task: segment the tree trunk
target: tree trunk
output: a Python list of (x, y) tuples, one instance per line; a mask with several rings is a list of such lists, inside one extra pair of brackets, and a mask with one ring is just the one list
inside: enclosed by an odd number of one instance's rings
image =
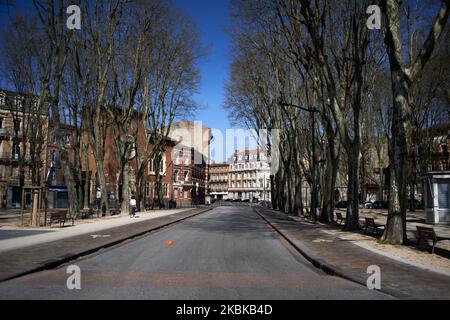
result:
[(271, 208), (275, 210), (277, 209), (277, 207), (276, 205), (278, 201), (277, 196), (278, 198), (277, 187), (276, 183), (277, 183), (276, 175), (270, 175), (271, 191), (270, 189), (271, 195)]
[(407, 107), (408, 87), (406, 81), (402, 80), (402, 76), (400, 70), (393, 70), (392, 74), (394, 102), (393, 115), (391, 130), (390, 163), (390, 180), (389, 209), (388, 218), (386, 226), (386, 230), (381, 240), (383, 243), (396, 244), (402, 244), (406, 242), (406, 204), (407, 192), (407, 163), (406, 124), (404, 111)]
[(348, 203), (346, 219), (346, 224), (345, 229), (350, 230), (359, 229), (359, 156), (360, 154), (358, 146), (355, 143), (350, 149), (348, 153), (348, 186), (347, 193)]
[(322, 200), (322, 205), (320, 218), (320, 222), (325, 223), (329, 223), (333, 221), (334, 215), (333, 216), (334, 208), (334, 197), (335, 185), (337, 174), (337, 167), (338, 169), (337, 158), (334, 162), (331, 156), (327, 151), (327, 164), (326, 168), (324, 186), (324, 190)]
[(91, 180), (90, 178), (91, 178), (89, 163), (88, 153), (88, 149), (86, 148), (84, 151), (85, 160), (86, 166), (85, 180), (84, 189), (84, 208), (87, 209), (89, 208), (89, 188)]
[(97, 183), (100, 187), (101, 191), (101, 195), (100, 210), (104, 205), (106, 209), (106, 213), (109, 210), (107, 198), (106, 181), (104, 173), (103, 159), (98, 156), (98, 153), (95, 158), (96, 170), (97, 179), (98, 179)]
[(60, 149), (61, 155), (61, 167), (65, 180), (67, 187), (69, 198), (69, 212), (70, 216), (74, 218), (78, 218), (79, 214), (79, 197), (78, 199), (76, 184), (74, 179), (73, 174), (68, 157), (67, 151)]
[(130, 194), (130, 166), (127, 160), (124, 164), (123, 169), (121, 173), (122, 177), (121, 182), (122, 180), (122, 194), (121, 213), (123, 215), (127, 215), (129, 214)]

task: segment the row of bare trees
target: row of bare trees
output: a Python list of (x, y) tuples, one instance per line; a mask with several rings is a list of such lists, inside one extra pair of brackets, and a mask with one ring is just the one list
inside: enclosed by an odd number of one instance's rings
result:
[[(32, 94), (38, 97), (37, 111), (49, 115), (51, 125), (56, 134), (61, 166), (69, 195), (70, 213), (75, 216), (81, 207), (89, 205), (87, 195), (90, 178), (94, 179), (101, 193), (101, 206), (108, 210), (108, 198), (105, 173), (106, 134), (112, 134), (114, 143), (114, 158), (118, 160), (120, 176), (118, 180), (122, 213), (127, 213), (131, 190), (135, 191), (140, 207), (144, 206), (144, 174), (150, 160), (154, 158), (161, 159), (165, 151), (168, 135), (173, 121), (192, 112), (196, 106), (191, 97), (199, 82), (197, 61), (204, 53), (195, 26), (188, 17), (176, 9), (174, 3), (160, 0), (136, 1), (114, 0), (77, 3), (81, 10), (81, 30), (69, 30), (66, 25), (67, 17), (66, 8), (74, 3), (62, 0), (33, 0), (35, 13), (28, 16), (16, 16), (4, 32), (2, 54), (9, 59), (2, 67), (17, 80), (8, 82), (15, 90)], [(67, 124), (71, 127), (73, 134), (70, 150), (74, 151), (74, 160), (64, 142), (64, 128)], [(89, 172), (89, 152), (94, 156), (96, 177), (91, 177), (81, 171)], [(156, 168), (156, 195), (161, 195), (159, 168)], [(35, 151), (40, 158), (42, 153)], [(84, 174), (86, 183), (82, 184)]]
[[(234, 0), (231, 12), (233, 23), (231, 34), (234, 41), (234, 59), (226, 87), (227, 97), (226, 105), (233, 120), (254, 129), (280, 129), (280, 137), (271, 137), (267, 152), (279, 155), (279, 170), (272, 175), (272, 207), (283, 211), (298, 214), (304, 211), (305, 181), (311, 191), (311, 217), (316, 220), (316, 209), (320, 207), (319, 219), (325, 223), (333, 221), (336, 183), (340, 176), (346, 186), (348, 203), (346, 229), (359, 228), (359, 207), (365, 183), (371, 182), (379, 185), (382, 196), (384, 183), (383, 168), (390, 168), (388, 224), (382, 240), (387, 243), (403, 243), (406, 239), (407, 186), (409, 182), (407, 174), (408, 155), (412, 154), (410, 146), (425, 142), (424, 129), (448, 119), (445, 96), (448, 91), (448, 74), (435, 67), (442, 64), (448, 69), (448, 30), (445, 26), (449, 12), (449, 0), (444, 0), (433, 7), (436, 17), (422, 16), (431, 9), (420, 4), (403, 3), (397, 0), (380, 1), (383, 25), (381, 30), (369, 30), (366, 25), (369, 1), (287, 0)], [(425, 148), (415, 155), (423, 163), (429, 161)]]

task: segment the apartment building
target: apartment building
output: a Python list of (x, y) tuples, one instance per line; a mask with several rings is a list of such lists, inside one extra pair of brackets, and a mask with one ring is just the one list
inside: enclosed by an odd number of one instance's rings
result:
[(205, 199), (207, 187), (207, 165), (204, 158), (201, 163), (198, 163), (194, 160), (199, 157), (199, 151), (193, 148), (181, 145), (177, 145), (174, 149), (173, 189), (173, 200), (180, 206), (188, 204), (205, 204)]
[[(59, 148), (57, 144), (57, 134), (54, 125), (49, 121), (48, 139), (46, 145), (47, 154), (45, 170), (45, 185), (48, 191), (47, 203), (49, 208), (68, 208), (68, 194), (67, 187), (61, 165), (61, 156)], [(73, 145), (75, 137), (75, 127), (68, 125), (60, 125), (60, 129), (62, 133), (62, 137), (64, 148), (66, 152), (70, 163), (73, 165), (75, 164), (75, 149)], [(83, 175), (84, 181), (76, 181), (76, 183), (84, 185), (85, 181), (85, 174)]]
[(211, 129), (197, 122), (181, 121), (173, 124), (169, 137), (176, 142), (173, 155), (174, 160), (173, 183), (174, 187), (173, 194), (173, 198), (177, 203), (177, 205), (192, 204), (204, 204), (209, 191), (210, 149), (210, 145), (212, 137), (211, 133)]
[[(37, 105), (38, 101), (35, 96), (0, 89), (0, 202), (0, 208), (19, 208), (21, 205), (21, 198), (22, 194), (21, 185), (32, 185), (31, 161), (37, 158), (39, 168), (37, 173), (39, 180), (44, 178), (44, 166), (40, 159), (45, 158), (46, 147), (45, 142), (41, 147), (32, 149), (40, 154), (31, 157), (30, 152), (31, 146), (30, 142), (32, 138), (36, 143), (36, 132), (31, 131), (38, 127), (41, 135), (41, 139), (46, 139), (48, 124), (48, 117), (46, 113), (31, 115), (30, 111)], [(30, 202), (30, 195), (26, 193), (25, 200), (28, 206)]]
[(228, 199), (254, 202), (261, 201), (270, 201), (270, 167), (267, 158), (262, 149), (258, 148), (253, 150), (236, 151), (228, 160), (229, 164)]
[(209, 194), (213, 199), (218, 200), (224, 200), (228, 199), (228, 193), (229, 163), (212, 163), (210, 167)]
[[(172, 197), (173, 183), (172, 184), (173, 168), (173, 162), (172, 158), (174, 141), (169, 138), (165, 138), (164, 149), (159, 166), (156, 165), (157, 157), (154, 157), (148, 161), (146, 169), (143, 173), (144, 183), (144, 204), (148, 207), (163, 205), (167, 207)], [(105, 113), (103, 120), (107, 129), (105, 135), (104, 149), (103, 170), (106, 182), (106, 190), (110, 203), (116, 203), (122, 199), (123, 182), (121, 179), (120, 164), (115, 147), (115, 140), (118, 134), (113, 124)], [(130, 135), (137, 126), (141, 126), (136, 137), (136, 143), (129, 159), (129, 168), (128, 183), (131, 193), (136, 193), (137, 186), (138, 156), (146, 153), (148, 158), (152, 154), (153, 148), (153, 144), (149, 141), (144, 129), (145, 123), (139, 121), (136, 119), (131, 122)], [(96, 198), (97, 189), (99, 185), (96, 180), (96, 168), (95, 159), (91, 147), (88, 151), (88, 161), (82, 158), (82, 165), (83, 177), (87, 173), (89, 184), (89, 203), (93, 203)], [(156, 168), (159, 168), (159, 174), (162, 191), (162, 196), (161, 203), (158, 203), (158, 198), (156, 190), (156, 181), (157, 177)], [(82, 137), (87, 141), (87, 136)]]

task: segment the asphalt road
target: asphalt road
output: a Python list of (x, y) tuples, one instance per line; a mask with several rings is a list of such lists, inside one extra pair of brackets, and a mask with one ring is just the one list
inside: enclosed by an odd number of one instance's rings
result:
[(391, 299), (388, 296), (343, 279), (327, 275), (314, 267), (284, 241), (260, 218), (249, 207), (218, 207), (212, 211), (176, 224), (147, 236), (98, 253), (71, 263), (81, 267), (81, 290), (69, 290), (65, 284), (70, 275), (66, 273), (68, 265), (62, 266), (58, 269), (37, 273), (7, 282), (0, 283), (0, 299), (207, 299), (271, 299)]

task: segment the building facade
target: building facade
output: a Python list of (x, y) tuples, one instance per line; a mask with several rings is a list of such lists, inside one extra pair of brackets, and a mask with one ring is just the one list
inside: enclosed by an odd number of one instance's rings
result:
[[(44, 161), (46, 150), (46, 144), (48, 124), (48, 114), (37, 114), (32, 112), (39, 102), (35, 96), (0, 89), (0, 204), (0, 208), (20, 208), (22, 200), (22, 186), (30, 186), (32, 183), (32, 168), (37, 168), (36, 176), (38, 181), (42, 181), (44, 174)], [(25, 203), (27, 207), (30, 203), (30, 196), (28, 192), (25, 196)], [(39, 135), (34, 131), (39, 129)]]
[[(162, 206), (167, 207), (172, 195), (173, 185), (172, 179), (174, 166), (172, 158), (174, 141), (169, 138), (164, 138), (164, 149), (162, 153), (159, 166), (155, 164), (157, 157), (154, 156), (149, 160), (143, 173), (144, 203), (146, 207), (157, 207)], [(121, 180), (121, 172), (120, 165), (115, 146), (115, 141), (118, 137), (118, 132), (114, 128), (114, 124), (107, 125), (110, 120), (104, 119), (107, 129), (105, 135), (103, 167), (105, 178), (106, 191), (111, 204), (116, 204), (120, 202), (122, 198), (123, 183)], [(130, 155), (129, 162), (128, 184), (131, 194), (136, 194), (138, 186), (137, 180), (138, 162), (138, 157), (146, 153), (146, 157), (150, 158), (153, 151), (153, 144), (147, 140), (148, 136), (144, 130), (144, 123), (136, 120), (132, 121), (129, 129), (131, 134), (135, 132), (136, 126), (140, 126), (136, 137), (134, 148)], [(90, 147), (88, 151), (87, 161), (82, 157), (82, 166), (83, 176), (87, 175), (89, 183), (89, 202), (91, 205), (95, 202), (97, 191), (99, 185), (96, 181), (96, 166), (93, 152)], [(157, 176), (156, 168), (159, 168), (159, 175), (161, 186), (161, 198), (158, 204), (157, 184), (156, 186)], [(87, 136), (82, 137), (87, 141)]]
[(207, 165), (204, 159), (201, 163), (196, 162), (195, 160), (198, 156), (198, 151), (193, 148), (181, 145), (177, 145), (174, 149), (173, 190), (172, 199), (177, 202), (177, 206), (196, 204), (204, 204), (206, 195), (207, 185)]
[(263, 151), (259, 149), (251, 150), (236, 151), (228, 160), (229, 164), (228, 195), (229, 199), (254, 202), (271, 200), (270, 173), (270, 166)]
[(208, 196), (209, 185), (210, 157), (211, 129), (197, 122), (181, 121), (172, 125), (169, 137), (174, 140), (176, 145), (173, 150), (174, 167), (173, 172), (173, 189), (172, 197), (178, 206), (189, 204), (204, 204)]
[(218, 200), (228, 200), (228, 188), (229, 182), (228, 184), (229, 172), (229, 163), (214, 163), (210, 165), (209, 194), (213, 199)]

